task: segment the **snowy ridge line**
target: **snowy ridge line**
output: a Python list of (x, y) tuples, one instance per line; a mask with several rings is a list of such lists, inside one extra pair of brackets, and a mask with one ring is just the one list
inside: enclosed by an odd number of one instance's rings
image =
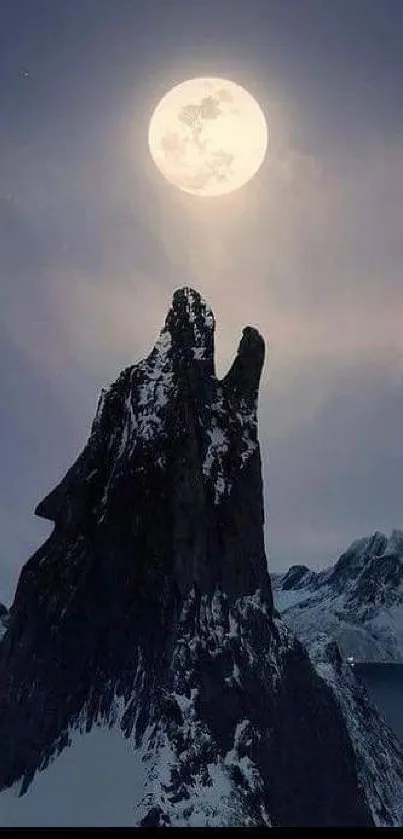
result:
[(356, 662), (403, 662), (403, 532), (395, 529), (389, 539), (383, 533), (375, 532), (372, 536), (356, 540), (331, 568), (320, 572), (311, 571), (303, 566), (293, 566), (285, 575), (276, 575), (273, 579), (273, 590), (276, 606), (286, 621), (303, 640), (314, 641), (318, 626), (337, 642), (344, 658), (352, 657)]

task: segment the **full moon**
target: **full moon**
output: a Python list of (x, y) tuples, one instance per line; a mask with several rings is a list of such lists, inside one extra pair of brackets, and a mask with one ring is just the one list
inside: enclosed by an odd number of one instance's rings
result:
[(231, 81), (219, 78), (195, 78), (184, 82), (174, 87), (164, 96), (155, 109), (150, 122), (148, 139), (150, 152), (155, 164), (167, 180), (181, 190), (194, 195), (209, 197), (222, 195), (239, 189), (255, 175), (265, 158), (268, 134), (265, 116), (257, 102), (245, 89)]

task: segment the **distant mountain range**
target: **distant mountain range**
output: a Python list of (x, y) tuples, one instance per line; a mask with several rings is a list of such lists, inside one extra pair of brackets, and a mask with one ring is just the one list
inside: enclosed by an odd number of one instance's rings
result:
[(309, 647), (317, 639), (319, 630), (336, 641), (343, 657), (353, 657), (356, 661), (389, 662), (403, 662), (403, 532), (395, 529), (390, 538), (379, 532), (353, 542), (346, 552), (342, 554), (334, 566), (321, 572), (316, 572), (302, 565), (292, 566), (284, 575), (272, 574), (272, 583), (275, 606), (286, 622)]

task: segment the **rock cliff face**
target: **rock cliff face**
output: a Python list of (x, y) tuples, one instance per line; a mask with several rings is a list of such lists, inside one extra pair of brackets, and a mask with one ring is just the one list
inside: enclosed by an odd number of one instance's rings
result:
[[(8, 823), (5, 806), (9, 787), (23, 796), (19, 800), (30, 824), (46, 824), (46, 796), (40, 814), (28, 816), (36, 793), (78, 736), (89, 737), (94, 728), (112, 728), (127, 739), (134, 773), (145, 772), (140, 791), (132, 796), (129, 823), (161, 825), (371, 825), (373, 820), (344, 718), (330, 688), (317, 674), (303, 648), (274, 613), (264, 548), (261, 468), (256, 415), (259, 383), (264, 357), (264, 341), (255, 329), (245, 328), (231, 371), (219, 382), (214, 371), (214, 317), (198, 293), (187, 287), (176, 292), (165, 325), (149, 357), (122, 372), (117, 381), (102, 393), (88, 443), (60, 484), (38, 506), (36, 513), (55, 522), (54, 532), (23, 568), (0, 654), (0, 789), (0, 823)], [(60, 791), (59, 824), (77, 824), (73, 811)], [(94, 765), (81, 784), (94, 784), (105, 767)], [(20, 824), (17, 807), (13, 824)]]

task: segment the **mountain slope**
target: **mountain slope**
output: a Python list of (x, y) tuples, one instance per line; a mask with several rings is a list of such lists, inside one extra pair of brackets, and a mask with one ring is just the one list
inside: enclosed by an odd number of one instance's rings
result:
[(6, 607), (1, 603), (0, 604), (0, 640), (1, 640), (5, 633), (7, 628), (8, 622), (8, 611)]
[(273, 589), (277, 608), (283, 615), (287, 623), (307, 642), (314, 641), (319, 628), (335, 639), (344, 657), (350, 656), (363, 661), (403, 661), (403, 532), (395, 530), (389, 539), (377, 531), (372, 536), (354, 541), (333, 567), (325, 571), (316, 573), (302, 566), (294, 566), (284, 575), (276, 575), (273, 579)]
[[(400, 742), (372, 704), (362, 682), (356, 678), (354, 669), (343, 661), (336, 643), (325, 635), (319, 632), (315, 641), (310, 642), (308, 647), (311, 660), (317, 671), (330, 687), (343, 713), (356, 756), (360, 782), (365, 789), (373, 818), (377, 826), (384, 825), (403, 824), (402, 768), (403, 750)], [(395, 812), (395, 821), (390, 820), (390, 812)]]
[[(232, 368), (221, 382), (214, 376), (213, 315), (198, 293), (186, 287), (176, 292), (162, 332), (150, 357), (128, 369), (102, 394), (88, 443), (59, 485), (38, 505), (37, 513), (55, 522), (54, 532), (23, 567), (0, 654), (0, 824), (227, 825), (362, 825), (398, 823), (394, 799), (379, 777), (380, 804), (372, 801), (360, 774), (357, 752), (334, 692), (318, 674), (303, 647), (281, 620), (275, 618), (263, 542), (263, 498), (256, 415), (259, 383), (264, 357), (264, 341), (254, 328), (246, 327)], [(97, 806), (94, 785), (105, 798)]]

